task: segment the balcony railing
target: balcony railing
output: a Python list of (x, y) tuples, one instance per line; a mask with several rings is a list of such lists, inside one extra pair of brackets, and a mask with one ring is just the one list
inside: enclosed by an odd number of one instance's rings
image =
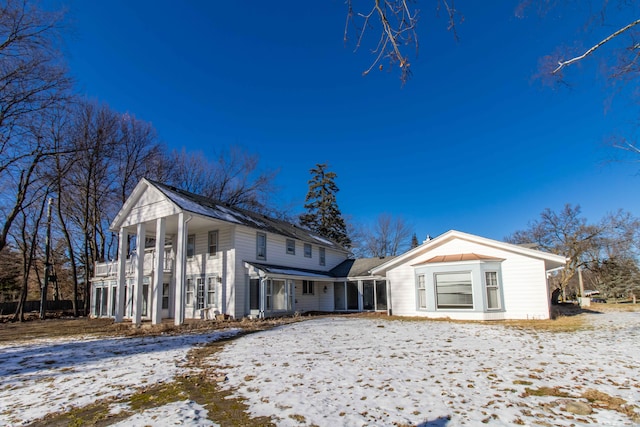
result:
[[(109, 261), (101, 263), (96, 262), (94, 270), (94, 277), (104, 277), (117, 276), (118, 272), (118, 261)], [(146, 275), (152, 273), (155, 262), (155, 250), (151, 249), (145, 251), (144, 260), (144, 274)], [(163, 270), (165, 273), (169, 273), (173, 271), (175, 258), (172, 250), (164, 251), (164, 257)], [(137, 258), (134, 253), (126, 260), (125, 275), (133, 275), (137, 267)]]

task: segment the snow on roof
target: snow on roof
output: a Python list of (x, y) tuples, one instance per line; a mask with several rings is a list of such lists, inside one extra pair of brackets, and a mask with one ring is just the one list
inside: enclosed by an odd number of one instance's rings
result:
[(248, 262), (246, 263), (268, 274), (277, 275), (297, 276), (302, 277), (308, 277), (321, 278), (333, 280), (335, 278), (328, 272), (314, 270), (302, 269), (297, 269), (289, 267)]
[(212, 218), (266, 231), (307, 242), (318, 244), (343, 251), (346, 250), (337, 243), (316, 234), (308, 230), (282, 220), (275, 219), (259, 213), (231, 206), (219, 201), (192, 193), (154, 181), (146, 180), (153, 185), (174, 203), (184, 210)]

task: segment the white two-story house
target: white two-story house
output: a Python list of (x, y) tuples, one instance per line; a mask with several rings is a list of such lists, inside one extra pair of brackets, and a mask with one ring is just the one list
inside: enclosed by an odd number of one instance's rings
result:
[(92, 287), (91, 314), (96, 317), (114, 317), (117, 322), (127, 318), (138, 325), (143, 319), (158, 323), (170, 317), (177, 325), (189, 318), (203, 319), (221, 315), (234, 318), (271, 316), (305, 312), (387, 310), (387, 290), (385, 277), (372, 275), (368, 271), (390, 259), (348, 259), (348, 251), (339, 245), (310, 231), (286, 222), (234, 207), (159, 183), (143, 179), (136, 187), (111, 224), (111, 230), (119, 234), (118, 259), (112, 262), (96, 264)]

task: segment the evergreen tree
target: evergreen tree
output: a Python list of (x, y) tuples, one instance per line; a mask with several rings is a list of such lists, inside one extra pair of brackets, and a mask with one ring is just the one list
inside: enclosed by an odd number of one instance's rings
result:
[(351, 241), (348, 236), (345, 223), (336, 201), (336, 194), (339, 190), (335, 182), (336, 174), (327, 170), (327, 164), (317, 164), (315, 168), (311, 169), (312, 178), (308, 181), (309, 185), (309, 190), (306, 197), (304, 207), (308, 212), (300, 215), (299, 220), (301, 225), (347, 248), (351, 246)]
[(413, 249), (420, 245), (419, 244), (416, 233), (413, 233), (411, 240), (410, 249)]

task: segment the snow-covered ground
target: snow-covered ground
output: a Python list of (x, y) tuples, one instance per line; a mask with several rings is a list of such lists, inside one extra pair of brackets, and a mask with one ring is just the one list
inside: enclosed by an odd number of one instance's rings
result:
[[(589, 315), (595, 328), (575, 333), (532, 332), (495, 325), (424, 321), (420, 322), (338, 317), (309, 320), (242, 337), (229, 343), (208, 362), (213, 366), (224, 366), (225, 387), (236, 388), (236, 394), (246, 397), (252, 414), (271, 416), (281, 425), (336, 425), (347, 426), (408, 424), (426, 426), (478, 425), (482, 420), (490, 425), (634, 425), (628, 416), (594, 405), (593, 414), (577, 415), (565, 410), (569, 402), (580, 399), (547, 396), (523, 396), (525, 388), (556, 387), (577, 397), (591, 388), (634, 404), (640, 403), (640, 312)], [(193, 347), (239, 332), (226, 330), (216, 333), (134, 338), (68, 339), (42, 340), (0, 346), (0, 425), (26, 424), (45, 415), (111, 397), (123, 397), (134, 392), (137, 387), (168, 381), (187, 371), (186, 354)], [(216, 420), (210, 421), (203, 402), (182, 400), (135, 415), (117, 425), (160, 425), (213, 426)], [(111, 409), (115, 413), (128, 408), (114, 404)]]
[[(186, 361), (187, 352), (195, 346), (238, 334), (239, 329), (203, 334), (189, 334), (177, 336), (150, 336), (135, 338), (106, 337), (102, 338), (70, 338), (37, 340), (11, 345), (0, 345), (0, 426), (27, 424), (48, 414), (85, 406), (101, 399), (122, 397), (132, 394), (139, 388), (163, 382), (172, 381), (174, 376), (187, 370)], [(211, 425), (200, 423), (203, 416), (206, 422), (206, 411), (192, 402), (181, 402), (181, 412), (172, 407), (165, 410), (164, 420), (188, 421), (184, 425)], [(157, 414), (150, 412), (147, 417), (152, 420)], [(124, 409), (116, 407), (114, 411)]]
[(597, 424), (615, 426), (632, 425), (630, 418), (613, 411), (596, 409), (591, 415), (580, 416), (564, 411), (567, 399), (548, 396), (522, 397), (525, 388), (558, 387), (574, 396), (593, 389), (621, 398), (632, 404), (640, 403), (640, 313), (591, 314), (594, 330), (575, 333), (533, 332), (513, 329), (498, 325), (439, 322), (390, 321), (378, 319), (329, 318), (299, 323), (244, 337), (227, 345), (212, 363), (233, 366), (225, 371), (228, 377), (227, 387), (237, 388), (239, 394), (248, 399), (252, 413), (277, 417), (281, 426), (301, 425), (301, 421), (322, 426), (343, 425), (347, 426), (408, 424), (426, 426), (481, 425), (482, 421), (491, 425), (538, 424), (560, 426)]

